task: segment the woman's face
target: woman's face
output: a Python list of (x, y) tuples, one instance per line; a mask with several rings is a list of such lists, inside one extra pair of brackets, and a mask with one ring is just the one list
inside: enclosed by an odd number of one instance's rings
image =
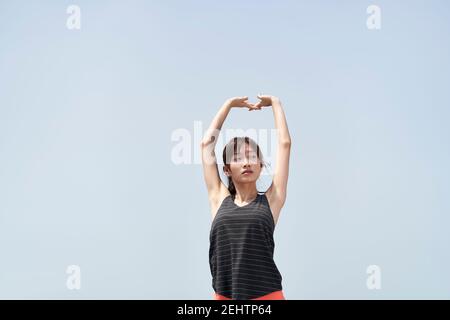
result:
[(259, 177), (261, 170), (261, 163), (259, 158), (258, 158), (256, 150), (253, 150), (251, 146), (247, 142), (241, 145), (240, 150), (230, 160), (230, 166), (231, 174), (228, 170), (228, 176), (232, 177), (233, 183), (245, 183), (252, 182), (256, 181)]

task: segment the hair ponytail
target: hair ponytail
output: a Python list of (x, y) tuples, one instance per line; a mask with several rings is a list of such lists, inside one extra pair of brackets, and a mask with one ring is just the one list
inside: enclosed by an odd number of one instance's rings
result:
[(236, 190), (233, 182), (231, 177), (228, 177), (228, 189), (231, 195), (234, 197), (236, 193)]

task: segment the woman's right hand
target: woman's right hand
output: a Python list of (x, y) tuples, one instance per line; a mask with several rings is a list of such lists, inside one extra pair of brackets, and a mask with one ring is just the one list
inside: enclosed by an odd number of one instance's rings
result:
[(242, 96), (244, 97), (236, 97), (230, 98), (225, 102), (232, 108), (242, 108), (246, 107), (250, 110), (249, 111), (253, 110), (257, 110), (260, 108), (255, 108), (255, 105), (251, 103), (248, 102), (248, 97), (246, 96)]

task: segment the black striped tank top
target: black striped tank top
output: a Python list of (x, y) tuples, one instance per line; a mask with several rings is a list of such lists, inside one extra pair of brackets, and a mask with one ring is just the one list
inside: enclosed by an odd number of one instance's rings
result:
[(210, 236), (209, 260), (212, 277), (212, 286), (216, 293), (232, 299), (251, 299), (265, 295), (275, 291), (282, 290), (282, 277), (273, 259), (274, 250), (275, 246), (273, 236), (275, 225), (271, 210), (265, 194), (259, 194), (252, 202), (241, 207), (234, 203), (234, 195), (228, 195), (221, 204), (212, 222)]

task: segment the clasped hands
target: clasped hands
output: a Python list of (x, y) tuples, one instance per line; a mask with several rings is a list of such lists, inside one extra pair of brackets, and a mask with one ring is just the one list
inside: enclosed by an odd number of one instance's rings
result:
[(275, 101), (280, 101), (277, 97), (269, 95), (262, 95), (260, 94), (256, 97), (260, 100), (256, 103), (252, 103), (248, 101), (248, 96), (236, 97), (231, 98), (226, 101), (227, 104), (232, 108), (248, 108), (248, 111), (259, 110), (263, 107), (268, 107), (272, 106)]

